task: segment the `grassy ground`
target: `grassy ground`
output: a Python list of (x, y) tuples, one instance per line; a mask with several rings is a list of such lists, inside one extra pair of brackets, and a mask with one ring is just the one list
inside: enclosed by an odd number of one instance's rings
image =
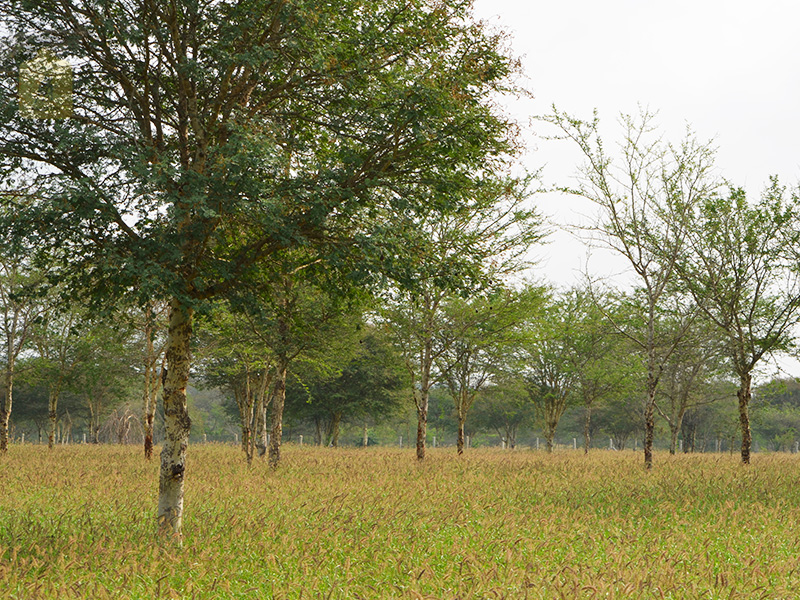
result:
[(248, 470), (239, 451), (231, 446), (208, 445), (190, 447), (183, 547), (154, 539), (157, 463), (145, 464), (137, 448), (80, 446), (47, 448), (14, 446), (0, 464), (0, 597), (5, 598), (571, 598), (797, 598), (800, 593), (800, 463), (796, 457), (756, 455), (749, 469), (729, 455), (656, 456), (655, 472), (643, 473), (640, 454), (598, 451), (588, 457), (568, 450), (551, 456), (530, 451), (473, 450), (459, 460), (451, 449), (435, 449), (423, 464), (417, 464), (411, 450), (340, 450), (286, 447), (284, 464), (276, 473), (259, 464)]

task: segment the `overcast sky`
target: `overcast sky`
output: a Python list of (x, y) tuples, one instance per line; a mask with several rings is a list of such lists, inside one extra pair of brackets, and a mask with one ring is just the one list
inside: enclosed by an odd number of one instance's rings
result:
[[(639, 103), (659, 112), (658, 120), (669, 140), (679, 141), (689, 123), (702, 141), (713, 138), (719, 149), (717, 162), (721, 175), (756, 196), (763, 189), (770, 174), (778, 174), (784, 183), (795, 185), (800, 179), (800, 34), (800, 4), (787, 1), (723, 1), (561, 0), (557, 2), (532, 2), (524, 0), (476, 0), (476, 15), (511, 32), (513, 53), (521, 57), (534, 100), (515, 104), (508, 109), (526, 123), (529, 116), (548, 112), (552, 103), (578, 117), (589, 117), (596, 107), (610, 134), (620, 112), (636, 113)], [(585, 247), (559, 232), (541, 252), (540, 276), (564, 285), (576, 282), (585, 260)], [(529, 151), (524, 160), (531, 170), (545, 165), (545, 179), (551, 182), (569, 177), (575, 170), (575, 155), (534, 136), (544, 125), (535, 123), (528, 134)], [(590, 208), (576, 198), (543, 198), (541, 208), (558, 224), (580, 222)], [(589, 265), (592, 270), (616, 272), (606, 257), (596, 253)]]

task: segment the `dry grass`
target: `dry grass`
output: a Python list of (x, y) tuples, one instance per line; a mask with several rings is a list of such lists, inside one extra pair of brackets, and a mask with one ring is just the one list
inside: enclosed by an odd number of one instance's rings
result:
[(3, 488), (0, 497), (0, 597), (7, 598), (660, 598), (797, 598), (800, 590), (800, 464), (794, 456), (756, 456), (749, 469), (729, 455), (658, 456), (654, 473), (644, 474), (639, 454), (598, 452), (588, 458), (570, 451), (549, 456), (529, 451), (471, 451), (460, 460), (449, 450), (434, 450), (425, 464), (417, 464), (411, 450), (339, 450), (287, 447), (283, 468), (271, 473), (262, 463), (248, 470), (239, 451), (232, 446), (205, 445), (190, 448), (183, 546), (155, 541), (156, 463), (146, 464), (134, 447), (15, 447), (1, 460)]

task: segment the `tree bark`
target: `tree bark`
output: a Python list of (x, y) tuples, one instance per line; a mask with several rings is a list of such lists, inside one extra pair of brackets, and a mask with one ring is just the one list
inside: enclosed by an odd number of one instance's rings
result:
[(426, 452), (427, 429), (429, 405), (429, 398), (430, 378), (433, 359), (433, 345), (430, 332), (432, 331), (433, 325), (429, 315), (426, 319), (425, 339), (422, 350), (421, 373), (419, 399), (416, 403), (418, 417), (418, 421), (416, 445), (416, 455), (418, 460), (424, 460)]
[(164, 393), (165, 437), (161, 455), (158, 511), (159, 533), (181, 536), (186, 455), (191, 424), (187, 409), (186, 388), (188, 384), (190, 365), (190, 344), (192, 329), (193, 310), (175, 299), (170, 303), (169, 327), (166, 350), (167, 371), (164, 383)]
[(552, 453), (554, 450), (554, 437), (555, 429), (551, 427), (548, 422), (548, 425), (544, 433), (545, 433), (546, 449), (547, 453)]
[(737, 393), (739, 404), (739, 409), (740, 425), (742, 434), (741, 453), (741, 463), (746, 465), (750, 464), (750, 458), (752, 439), (749, 418), (749, 402), (751, 398), (751, 376), (749, 372), (740, 374), (740, 387)]
[(48, 396), (48, 447), (51, 451), (54, 448), (57, 422), (57, 407), (59, 396), (58, 391), (51, 389)]
[(457, 454), (460, 455), (464, 454), (465, 440), (465, 415), (460, 413), (459, 412), (458, 419), (458, 425), (457, 448)]
[(275, 387), (273, 396), (271, 432), (269, 447), (268, 460), (270, 467), (277, 468), (280, 461), (280, 453), (282, 433), (282, 419), (285, 401), (286, 383), (286, 375), (289, 361), (284, 358), (279, 358), (275, 380)]
[[(10, 417), (12, 409), (13, 387), (13, 373), (11, 368), (7, 368), (5, 373), (3, 390), (4, 394), (2, 406), (0, 406), (0, 454), (7, 453), (9, 442), (9, 431)], [(13, 364), (10, 366), (13, 368)]]

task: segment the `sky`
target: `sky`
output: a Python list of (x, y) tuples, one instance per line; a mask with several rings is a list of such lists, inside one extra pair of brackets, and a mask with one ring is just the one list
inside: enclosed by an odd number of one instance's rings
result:
[[(800, 182), (800, 38), (795, 31), (800, 20), (800, 3), (769, 0), (758, 2), (694, 0), (659, 1), (627, 0), (561, 0), (557, 2), (534, 2), (522, 0), (475, 0), (475, 15), (512, 34), (511, 51), (522, 59), (527, 85), (535, 99), (508, 103), (507, 110), (527, 127), (524, 165), (532, 171), (544, 166), (544, 180), (549, 183), (571, 183), (579, 158), (561, 142), (544, 141), (540, 136), (548, 133), (543, 123), (528, 123), (533, 115), (548, 113), (553, 104), (575, 116), (589, 118), (596, 107), (606, 136), (613, 140), (620, 112), (637, 114), (639, 104), (659, 113), (656, 121), (667, 139), (678, 143), (689, 124), (701, 141), (713, 140), (718, 149), (716, 164), (722, 177), (758, 196), (772, 173), (791, 186)], [(585, 223), (591, 220), (592, 206), (576, 198), (549, 196), (536, 200), (556, 228), (548, 244), (538, 252), (537, 276), (561, 285), (576, 283), (586, 266), (586, 245), (556, 226)], [(625, 268), (625, 263), (593, 250), (589, 270), (611, 276)]]
[[(545, 184), (571, 184), (580, 158), (566, 143), (541, 139), (549, 132), (541, 122), (530, 123), (531, 116), (549, 113), (552, 104), (576, 117), (590, 118), (594, 109), (599, 111), (604, 139), (613, 140), (620, 113), (637, 114), (640, 105), (659, 112), (657, 119), (666, 140), (679, 142), (689, 125), (701, 141), (713, 140), (718, 149), (716, 162), (720, 176), (757, 198), (772, 174), (791, 187), (800, 183), (800, 36), (795, 32), (800, 19), (800, 3), (772, 0), (753, 1), (683, 0), (665, 1), (641, 0), (562, 0), (555, 2), (534, 2), (523, 0), (475, 0), (475, 15), (512, 34), (511, 51), (522, 59), (527, 85), (535, 98), (507, 103), (506, 109), (524, 126), (527, 150), (521, 161), (531, 171), (542, 167)], [(537, 250), (534, 277), (565, 287), (581, 281), (583, 271), (609, 278), (612, 283), (626, 281), (626, 261), (601, 250), (592, 250), (590, 258), (586, 244), (560, 227), (590, 223), (593, 210), (591, 204), (576, 197), (551, 194), (535, 198), (541, 211), (548, 216), (553, 230), (547, 245)], [(777, 365), (784, 374), (800, 375), (800, 361), (785, 356), (759, 374), (766, 379)]]

